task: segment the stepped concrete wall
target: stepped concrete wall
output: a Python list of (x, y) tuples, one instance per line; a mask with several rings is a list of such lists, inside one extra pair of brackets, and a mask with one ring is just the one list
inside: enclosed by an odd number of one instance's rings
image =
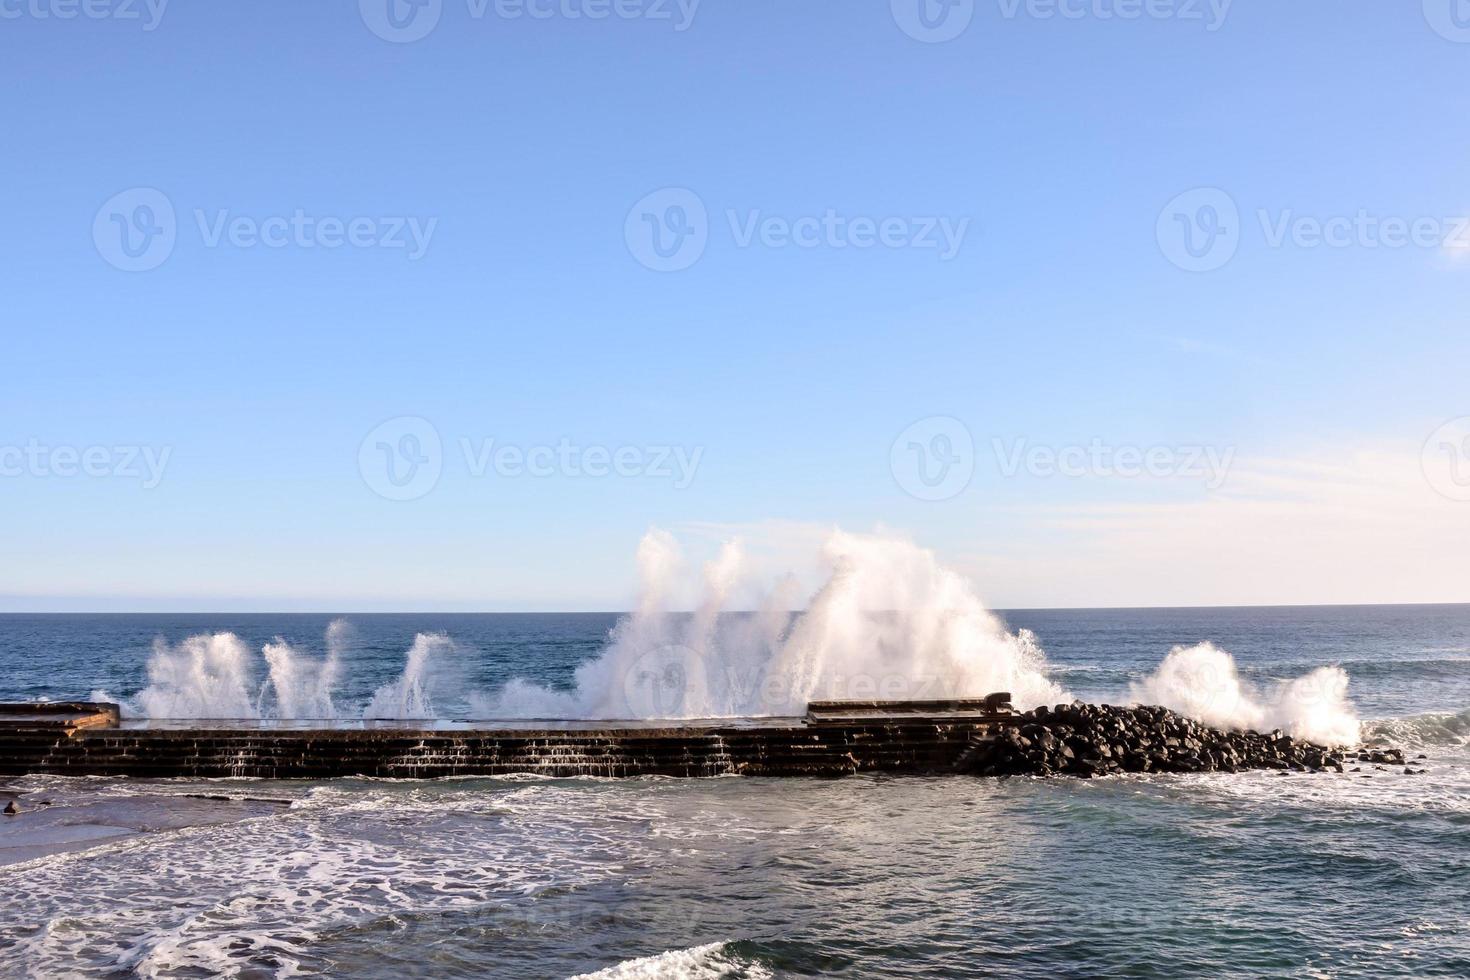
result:
[(644, 727), (419, 730), (409, 727), (344, 729), (152, 728), (27, 725), (19, 711), (15, 722), (0, 717), (0, 776), (33, 773), (167, 777), (329, 778), (354, 775), (405, 778), (536, 773), (552, 776), (710, 776), (728, 774), (759, 776), (839, 776), (859, 772), (914, 773), (951, 772), (990, 736), (990, 724), (972, 717), (951, 721), (902, 714), (813, 725), (794, 719), (787, 724)]

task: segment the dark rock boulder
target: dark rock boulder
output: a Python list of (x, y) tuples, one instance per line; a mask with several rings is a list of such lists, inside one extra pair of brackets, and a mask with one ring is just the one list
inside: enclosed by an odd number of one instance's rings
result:
[(1001, 726), (985, 748), (968, 756), (968, 771), (989, 775), (1045, 775), (1063, 773), (1087, 778), (1121, 772), (1183, 773), (1272, 769), (1283, 775), (1293, 772), (1343, 772), (1344, 760), (1404, 766), (1401, 750), (1381, 748), (1349, 750), (1302, 741), (1277, 730), (1266, 732), (1217, 730), (1158, 706), (1123, 707), (1078, 703), (1045, 707), (1019, 715)]

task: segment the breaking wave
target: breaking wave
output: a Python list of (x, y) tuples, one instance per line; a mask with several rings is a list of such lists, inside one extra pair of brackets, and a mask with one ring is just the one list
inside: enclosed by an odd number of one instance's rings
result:
[(1155, 672), (1129, 686), (1134, 702), (1160, 704), (1216, 727), (1238, 729), (1281, 730), (1293, 736), (1327, 744), (1356, 743), (1361, 725), (1347, 698), (1348, 674), (1339, 666), (1320, 667), (1297, 679), (1279, 681), (1267, 692), (1259, 692), (1241, 679), (1232, 656), (1208, 642), (1189, 647), (1175, 646)]
[(378, 688), (366, 705), (348, 707), (339, 703), (338, 690), (345, 673), (344, 658), (352, 636), (350, 624), (340, 618), (328, 625), (325, 656), (317, 660), (279, 637), (263, 645), (259, 655), (265, 666), (265, 681), (256, 681), (256, 654), (246, 642), (229, 632), (191, 636), (175, 645), (157, 638), (147, 666), (147, 685), (134, 697), (117, 699), (103, 691), (92, 692), (94, 700), (119, 702), (127, 716), (162, 719), (256, 720), (433, 719), (440, 716), (436, 704), (443, 705), (462, 692), (461, 650), (445, 633), (418, 634), (406, 656), (403, 670), (396, 679)]
[(731, 605), (732, 593), (750, 594), (740, 543), (730, 542), (702, 569), (702, 594), (692, 614), (675, 613), (672, 599), (687, 577), (679, 544), (665, 532), (653, 531), (643, 538), (638, 555), (643, 589), (636, 610), (617, 625), (603, 654), (577, 669), (573, 691), (561, 691), (517, 680), (479, 704), (496, 717), (693, 718), (799, 714), (810, 700), (843, 698), (890, 699), (980, 696), (997, 691), (1011, 691), (1017, 703), (1028, 707), (1064, 698), (1066, 693), (1046, 676), (1044, 655), (1031, 632), (1008, 633), (1000, 620), (985, 608), (963, 576), (941, 565), (933, 554), (901, 538), (834, 532), (822, 555), (830, 574), (802, 613), (789, 612), (798, 599), (790, 579), (759, 589), (756, 612), (736, 612)]
[[(897, 536), (832, 532), (821, 553), (826, 579), (804, 605), (795, 578), (759, 582), (738, 542), (729, 542), (695, 573), (671, 534), (652, 529), (637, 548), (641, 589), (636, 608), (615, 625), (601, 654), (577, 667), (569, 690), (517, 679), (491, 691), (470, 690), (463, 667), (467, 653), (442, 632), (416, 635), (399, 677), (379, 687), (364, 705), (344, 706), (338, 697), (351, 629), (340, 620), (329, 627), (325, 655), (318, 660), (278, 638), (262, 647), (266, 679), (255, 682), (255, 651), (232, 633), (192, 636), (175, 645), (156, 641), (144, 690), (123, 704), (131, 716), (181, 719), (430, 719), (442, 717), (446, 706), (466, 703), (479, 718), (658, 719), (800, 715), (810, 700), (975, 697), (1006, 690), (1021, 709), (1070, 700), (1031, 631), (1010, 632), (959, 573), (941, 564), (933, 553)], [(1219, 727), (1281, 729), (1299, 737), (1334, 743), (1356, 742), (1360, 725), (1347, 696), (1348, 676), (1340, 667), (1322, 667), (1259, 691), (1242, 680), (1229, 653), (1207, 643), (1171, 650), (1154, 673), (1130, 683), (1132, 700), (1165, 706)], [(701, 584), (692, 611), (678, 598), (693, 579)]]
[(1368, 722), (1362, 727), (1365, 740), (1379, 740), (1405, 748), (1425, 748), (1437, 746), (1470, 746), (1470, 708), (1457, 713), (1435, 712)]

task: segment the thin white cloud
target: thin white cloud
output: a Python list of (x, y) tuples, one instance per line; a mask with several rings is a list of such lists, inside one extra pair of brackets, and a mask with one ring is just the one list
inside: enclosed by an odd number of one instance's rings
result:
[(1438, 494), (1423, 475), (1418, 454), (1374, 450), (1296, 459), (1239, 459), (1222, 489), (1188, 501), (1008, 507), (1007, 541), (1000, 549), (982, 546), (961, 559), (985, 592), (1002, 605), (1159, 605), (1470, 601), (1470, 505)]

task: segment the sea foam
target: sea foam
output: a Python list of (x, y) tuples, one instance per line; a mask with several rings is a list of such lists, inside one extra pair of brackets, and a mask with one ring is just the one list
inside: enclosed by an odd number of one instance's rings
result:
[(568, 980), (767, 980), (775, 975), (765, 965), (738, 956), (730, 951), (730, 943), (712, 943), (700, 946), (668, 951), (654, 955), (625, 961), (594, 973), (580, 974)]
[(1280, 729), (1292, 736), (1326, 744), (1356, 743), (1361, 725), (1347, 697), (1349, 677), (1340, 666), (1319, 667), (1301, 678), (1276, 681), (1264, 692), (1258, 691), (1241, 678), (1232, 655), (1207, 642), (1188, 647), (1176, 646), (1152, 674), (1131, 684), (1131, 698), (1136, 703), (1159, 704), (1218, 728), (1267, 730)]

